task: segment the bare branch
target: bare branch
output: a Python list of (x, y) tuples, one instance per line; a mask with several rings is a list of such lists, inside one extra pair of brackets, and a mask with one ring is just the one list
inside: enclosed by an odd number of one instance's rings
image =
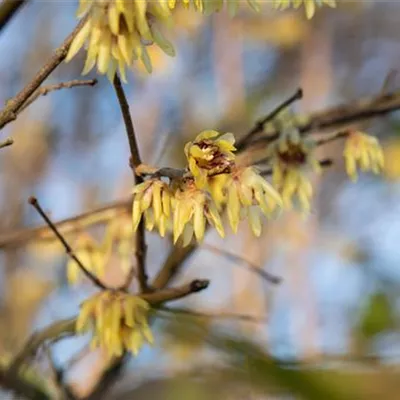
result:
[(16, 13), (26, 2), (27, 4), (27, 0), (4, 0), (0, 6), (0, 33), (3, 29)]
[[(106, 222), (116, 217), (125, 213), (130, 209), (131, 203), (131, 198), (127, 199), (123, 199), (81, 214), (60, 221), (54, 224), (63, 235), (73, 233), (85, 228)], [(7, 233), (0, 235), (0, 248), (8, 248), (22, 245), (31, 240), (53, 240), (54, 234), (47, 225), (45, 225), (35, 228), (26, 228), (9, 233)]]
[[(129, 105), (120, 80), (118, 74), (115, 74), (114, 81), (114, 88), (118, 99), (126, 130), (131, 154), (131, 162), (130, 162), (134, 175), (135, 183), (139, 184), (143, 182), (143, 178), (135, 172), (137, 167), (142, 164), (133, 123), (130, 113)], [(148, 291), (146, 267), (146, 256), (147, 246), (145, 240), (145, 228), (144, 219), (142, 216), (135, 236), (136, 243), (135, 252), (137, 263), (137, 276), (140, 288), (143, 293)], [(132, 279), (135, 274), (132, 271), (128, 276), (126, 281), (122, 287), (122, 289), (126, 289), (130, 284)]]
[[(252, 272), (260, 276), (268, 282), (273, 284), (277, 284), (281, 283), (281, 278), (277, 276), (271, 274), (265, 271), (259, 266), (241, 257), (234, 253), (224, 249), (222, 249), (207, 243), (202, 243), (201, 247), (209, 250), (213, 252), (224, 256), (236, 262), (242, 263), (246, 263), (247, 265), (242, 267), (248, 268)], [(241, 266), (240, 264), (237, 265)]]
[(6, 140), (0, 143), (0, 149), (6, 147), (11, 146), (14, 142), (15, 141), (11, 138), (7, 138)]
[(54, 233), (64, 247), (67, 254), (70, 257), (75, 261), (81, 270), (86, 276), (88, 278), (98, 287), (102, 289), (107, 289), (107, 287), (94, 275), (85, 267), (75, 254), (70, 246), (44, 211), (41, 207), (37, 199), (33, 197), (29, 197), (29, 203), (33, 206), (48, 225), (49, 227)]
[[(359, 122), (386, 115), (392, 112), (400, 109), (400, 92), (395, 92), (384, 94), (350, 103), (337, 106), (324, 111), (311, 114), (306, 120), (295, 125), (302, 135), (306, 135), (318, 131), (344, 128), (353, 123)], [(277, 139), (280, 133), (278, 129), (267, 136), (262, 136), (246, 144), (246, 148), (258, 144), (263, 145)]]
[(197, 317), (202, 317), (216, 319), (227, 319), (238, 320), (260, 324), (268, 322), (267, 318), (264, 317), (254, 316), (247, 314), (242, 314), (226, 312), (213, 313), (209, 313), (201, 311), (194, 310), (183, 308), (173, 308), (162, 306), (160, 310), (175, 314), (180, 314)]
[(67, 37), (63, 43), (54, 53), (44, 66), (40, 69), (31, 82), (26, 85), (19, 93), (7, 102), (5, 108), (0, 113), (0, 130), (11, 121), (15, 120), (23, 105), (39, 87), (44, 81), (66, 57), (70, 46), (73, 40), (83, 26), (86, 22), (86, 18), (83, 18), (78, 24), (72, 33)]
[(35, 92), (32, 95), (23, 105), (19, 110), (18, 114), (22, 112), (41, 96), (45, 96), (50, 92), (59, 90), (64, 89), (68, 89), (76, 87), (85, 86), (93, 86), (97, 84), (97, 79), (90, 79), (88, 80), (73, 80), (50, 85), (41, 87)]
[(278, 116), (280, 112), (281, 112), (288, 107), (293, 103), (298, 100), (302, 99), (303, 95), (303, 91), (300, 87), (294, 94), (277, 107), (270, 113), (266, 116), (260, 120), (256, 122), (255, 126), (240, 140), (238, 141), (237, 146), (238, 150), (242, 150), (251, 139), (257, 134), (262, 132), (266, 124), (271, 121)]
[(39, 349), (44, 343), (49, 342), (73, 335), (75, 334), (75, 329), (76, 319), (74, 318), (58, 321), (52, 324), (40, 331), (33, 333), (21, 350), (14, 359), (9, 368), (10, 374), (17, 374), (23, 364), (33, 359)]

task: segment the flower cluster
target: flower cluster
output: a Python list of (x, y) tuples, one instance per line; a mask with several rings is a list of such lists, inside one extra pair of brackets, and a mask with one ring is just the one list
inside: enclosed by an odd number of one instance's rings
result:
[(326, 5), (332, 8), (336, 8), (336, 0), (273, 0), (273, 7), (280, 10), (284, 10), (288, 8), (292, 5), (296, 9), (302, 5), (304, 6), (306, 15), (308, 19), (311, 19), (314, 15), (317, 7), (321, 7), (322, 5)]
[[(188, 165), (186, 172), (182, 178), (171, 179), (169, 185), (159, 179), (152, 178), (136, 186), (133, 192), (133, 229), (137, 229), (142, 213), (158, 227), (161, 234), (165, 234), (165, 227), (171, 226), (175, 243), (181, 238), (184, 246), (188, 245), (194, 236), (198, 242), (203, 239), (207, 222), (216, 229), (220, 236), (224, 237), (225, 233), (220, 213), (226, 208), (229, 222), (232, 229), (236, 234), (240, 220), (247, 218), (256, 237), (261, 234), (261, 213), (269, 218), (282, 204), (280, 196), (273, 188), (253, 167), (241, 166), (237, 165), (235, 161), (234, 136), (230, 133), (222, 135), (215, 131), (204, 131), (197, 136), (194, 141), (187, 143), (184, 149)], [(164, 219), (160, 230), (160, 219)], [(150, 224), (146, 222), (147, 228), (151, 228)]]
[[(123, 272), (129, 271), (131, 266), (131, 257), (133, 250), (133, 229), (131, 221), (126, 214), (113, 217), (112, 221), (107, 226), (103, 240), (100, 243), (87, 233), (83, 233), (79, 235), (74, 244), (75, 254), (88, 271), (101, 278), (104, 274), (113, 253), (118, 257), (120, 267)], [(77, 283), (83, 274), (79, 266), (74, 259), (70, 258), (66, 266), (68, 282), (72, 285)]]
[(136, 231), (143, 213), (145, 215), (146, 229), (152, 231), (154, 227), (157, 227), (161, 236), (164, 237), (171, 217), (171, 203), (172, 195), (169, 186), (164, 182), (158, 179), (150, 179), (136, 186), (133, 191), (134, 198), (132, 210), (133, 226), (133, 230)]
[(296, 199), (300, 202), (301, 209), (305, 212), (310, 212), (310, 203), (312, 195), (312, 185), (307, 175), (310, 170), (316, 173), (320, 173), (321, 169), (320, 165), (314, 154), (315, 143), (312, 140), (302, 139), (297, 130), (291, 130), (281, 135), (279, 139), (269, 145), (268, 149), (268, 153), (271, 158), (272, 168), (272, 178), (273, 184), (281, 194), (285, 208), (291, 209), (293, 206), (293, 200)]
[(93, 334), (91, 345), (94, 348), (102, 348), (110, 358), (114, 356), (121, 356), (124, 351), (129, 351), (136, 355), (144, 344), (153, 342), (153, 337), (149, 327), (147, 317), (150, 306), (147, 302), (140, 297), (117, 291), (105, 290), (91, 297), (82, 303), (80, 312), (76, 324), (76, 329), (77, 333), (85, 333), (90, 330)]
[(346, 169), (347, 173), (352, 180), (356, 181), (358, 177), (357, 170), (357, 164), (363, 172), (372, 171), (375, 175), (381, 172), (384, 166), (384, 154), (378, 140), (374, 137), (358, 131), (352, 131), (347, 138), (343, 154), (345, 159)]
[(140, 59), (150, 74), (152, 69), (151, 62), (145, 46), (155, 43), (167, 54), (173, 56), (175, 53), (173, 47), (157, 27), (157, 23), (167, 21), (171, 14), (170, 10), (166, 2), (162, 0), (80, 0), (80, 6), (77, 13), (79, 18), (87, 16), (87, 21), (72, 42), (65, 61), (71, 60), (87, 41), (88, 45), (86, 61), (83, 72), (85, 74), (92, 70), (97, 64), (97, 69), (100, 74), (107, 74), (111, 81), (115, 73), (118, 68), (123, 80), (126, 81), (126, 67), (130, 67), (134, 59)]

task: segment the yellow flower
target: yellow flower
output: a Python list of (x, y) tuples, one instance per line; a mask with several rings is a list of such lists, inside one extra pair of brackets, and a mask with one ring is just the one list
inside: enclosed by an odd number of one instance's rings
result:
[[(222, 9), (224, 4), (224, 0), (183, 0), (179, 1), (173, 0), (168, 0), (168, 4), (171, 9), (174, 9), (177, 3), (182, 3), (185, 8), (187, 8), (192, 4), (195, 10), (200, 12), (206, 15), (208, 15), (214, 12), (218, 12)], [(226, 0), (227, 8), (231, 16), (235, 15), (239, 6), (240, 0)], [(260, 12), (260, 6), (258, 0), (247, 0), (248, 5), (256, 12)]]
[(310, 170), (316, 173), (321, 173), (321, 167), (314, 153), (315, 145), (314, 141), (301, 138), (297, 130), (290, 130), (280, 136), (282, 137), (270, 145), (267, 152), (271, 157), (272, 171), (272, 182), (275, 188), (281, 193), (284, 207), (290, 209), (293, 207), (293, 199), (297, 198), (303, 211), (310, 212), (310, 202), (313, 192), (311, 183), (307, 175)]
[(89, 329), (93, 334), (91, 345), (94, 348), (99, 347), (106, 351), (109, 357), (117, 356), (121, 356), (125, 350), (137, 355), (140, 349), (146, 342), (153, 343), (153, 337), (147, 321), (147, 315), (150, 307), (148, 303), (139, 297), (122, 292), (107, 290), (99, 293), (91, 297), (82, 303), (81, 308), (76, 324), (76, 329), (77, 333), (86, 333)]
[(164, 237), (171, 217), (171, 201), (172, 195), (168, 185), (160, 179), (150, 179), (140, 184), (135, 186), (133, 192), (134, 197), (133, 198), (132, 215), (133, 221), (133, 231), (137, 230), (142, 214), (144, 213), (146, 228), (151, 231), (156, 226), (158, 229), (161, 236)]
[[(193, 142), (188, 142), (185, 146), (184, 150), (189, 164), (189, 169), (195, 180), (196, 186), (200, 189), (206, 188), (208, 181), (208, 177), (229, 172), (234, 162), (235, 156), (233, 153), (236, 149), (234, 145), (235, 140), (233, 134), (229, 133), (219, 136), (218, 132), (211, 130), (207, 130), (198, 135)], [(217, 135), (220, 138), (216, 139)]]
[[(112, 250), (111, 246), (102, 246), (89, 235), (85, 233), (78, 237), (74, 245), (75, 249), (75, 254), (87, 270), (91, 272), (96, 276), (101, 276), (104, 272), (106, 264), (108, 261)], [(82, 271), (76, 262), (71, 257), (67, 263), (66, 269), (67, 273), (67, 280), (71, 285), (76, 284), (83, 275)]]
[(154, 42), (167, 54), (173, 56), (175, 53), (172, 45), (162, 34), (156, 25), (157, 21), (166, 21), (170, 16), (170, 9), (164, 0), (80, 0), (80, 6), (77, 12), (79, 19), (88, 14), (88, 19), (71, 44), (66, 60), (68, 62), (74, 57), (86, 42), (88, 42), (87, 56), (83, 74), (87, 74), (96, 64), (99, 74), (107, 74), (110, 80), (112, 80), (118, 67), (122, 80), (126, 81), (126, 67), (130, 66), (135, 59), (140, 59), (150, 74), (152, 68), (150, 59), (145, 46)]
[(324, 4), (332, 8), (336, 8), (336, 0), (273, 0), (273, 7), (276, 9), (284, 10), (288, 8), (292, 5), (296, 9), (303, 5), (304, 5), (307, 18), (310, 19), (315, 15), (316, 7), (320, 7)]
[(194, 235), (199, 242), (203, 239), (207, 220), (212, 225), (213, 225), (221, 237), (224, 237), (224, 230), (218, 210), (214, 202), (205, 191), (198, 189), (191, 178), (185, 178), (177, 189), (173, 200), (174, 214), (173, 226), (174, 240), (174, 244), (183, 234), (183, 246), (189, 245)]
[(311, 200), (313, 193), (312, 185), (309, 179), (302, 170), (290, 167), (289, 166), (279, 178), (275, 177), (274, 185), (278, 188), (282, 196), (283, 204), (286, 209), (293, 209), (293, 199), (297, 198), (300, 203), (301, 210), (306, 213), (310, 212), (311, 206)]
[(247, 216), (251, 227), (255, 235), (258, 236), (261, 234), (260, 209), (265, 216), (270, 217), (275, 210), (282, 205), (281, 197), (269, 183), (257, 173), (255, 169), (251, 167), (247, 167), (241, 168), (237, 167), (232, 171), (231, 178), (228, 182), (226, 187), (227, 193), (227, 209), (228, 219), (233, 231), (236, 233), (240, 219)]
[(357, 163), (362, 171), (371, 171), (375, 174), (379, 174), (384, 167), (384, 154), (377, 138), (368, 135), (358, 131), (352, 131), (346, 141), (343, 154), (345, 159), (347, 173), (352, 180), (356, 181), (358, 177), (357, 170)]

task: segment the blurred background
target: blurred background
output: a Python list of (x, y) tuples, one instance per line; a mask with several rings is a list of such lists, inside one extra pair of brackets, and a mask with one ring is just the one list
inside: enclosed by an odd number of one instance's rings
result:
[[(306, 398), (330, 398), (336, 388), (360, 390), (352, 398), (372, 398), (378, 395), (397, 400), (400, 383), (397, 373), (400, 360), (399, 302), (400, 268), (400, 122), (398, 113), (354, 126), (380, 138), (385, 149), (386, 167), (383, 176), (362, 175), (355, 185), (346, 178), (342, 161), (343, 142), (339, 141), (320, 148), (320, 158), (333, 157), (334, 165), (315, 181), (316, 193), (312, 214), (306, 220), (296, 213), (289, 213), (265, 225), (262, 236), (255, 240), (245, 221), (236, 236), (230, 234), (223, 240), (211, 231), (177, 278), (176, 284), (195, 278), (211, 279), (210, 289), (173, 304), (215, 316), (208, 318), (163, 317), (154, 324), (155, 345), (146, 348), (119, 373), (117, 382), (103, 398), (123, 399), (200, 399), (213, 397), (239, 399), (288, 398), (288, 390)], [(150, 77), (140, 63), (134, 66), (125, 85), (144, 163), (181, 168), (184, 164), (183, 144), (206, 128), (243, 136), (258, 119), (301, 87), (305, 98), (292, 109), (303, 115), (379, 93), (388, 73), (400, 65), (400, 4), (392, 1), (340, 1), (336, 10), (322, 7), (311, 21), (306, 20), (303, 10), (278, 12), (265, 3), (259, 16), (245, 5), (233, 20), (224, 11), (209, 18), (180, 8), (175, 11), (175, 25), (168, 36), (175, 45), (177, 56), (170, 59), (154, 46), (150, 48), (154, 71)], [(91, 292), (87, 285), (68, 286), (65, 276), (66, 257), (58, 243), (32, 236), (27, 240), (10, 240), (10, 234), (23, 228), (42, 225), (40, 218), (27, 203), (27, 197), (35, 194), (55, 222), (128, 197), (132, 187), (127, 140), (113, 88), (106, 78), (92, 75), (100, 80), (96, 86), (61, 90), (40, 98), (4, 130), (3, 137), (11, 136), (16, 144), (1, 151), (0, 188), (0, 355), (5, 363), (20, 348), (31, 332), (57, 320), (76, 315), (81, 301)], [(4, 102), (24, 86), (76, 24), (74, 1), (30, 1), (6, 27), (0, 37), (0, 102)], [(66, 380), (82, 397), (95, 386), (104, 367), (103, 354), (86, 350), (87, 338), (69, 338), (52, 345), (53, 362), (66, 371)], [(302, 366), (307, 375), (285, 374), (276, 364), (260, 364), (258, 370), (266, 373), (259, 381), (241, 383), (213, 369), (226, 359), (257, 356), (251, 345), (284, 362)], [(151, 232), (147, 234), (149, 274), (154, 276), (172, 245)], [(55, 83), (79, 78), (85, 55), (83, 51), (70, 64), (62, 64), (45, 83)], [(238, 338), (235, 346), (206, 341), (216, 329), (227, 329)], [(269, 284), (248, 268), (249, 264), (282, 278), (280, 285)], [(109, 268), (110, 282), (120, 275), (118, 255)], [(251, 315), (252, 319), (222, 318), (227, 313)], [(87, 228), (83, 226), (67, 236), (71, 243)], [(38, 368), (49, 368), (46, 356), (39, 353)], [(107, 222), (90, 231), (101, 239)], [(195, 378), (211, 374), (209, 385), (200, 384)], [(326, 393), (316, 391), (313, 382), (324, 382)], [(398, 80), (393, 78), (388, 91), (398, 90)], [(129, 214), (122, 213), (121, 224), (129, 220)]]

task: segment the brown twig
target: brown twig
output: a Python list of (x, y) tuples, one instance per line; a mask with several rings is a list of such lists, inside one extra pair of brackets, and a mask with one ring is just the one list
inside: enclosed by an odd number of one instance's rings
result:
[(6, 140), (0, 143), (0, 149), (6, 147), (11, 146), (14, 142), (15, 141), (11, 138), (7, 138)]
[[(373, 97), (349, 104), (345, 104), (328, 109), (328, 110), (312, 114), (304, 121), (296, 123), (294, 128), (298, 129), (301, 135), (307, 135), (316, 131), (320, 131), (344, 128), (353, 123), (363, 121), (382, 116), (400, 109), (400, 92), (394, 92)], [(262, 136), (246, 144), (246, 148), (257, 144), (264, 144), (276, 140), (281, 132), (277, 129), (268, 134), (268, 136)]]
[[(136, 172), (136, 168), (142, 164), (133, 123), (130, 112), (129, 105), (120, 80), (118, 74), (115, 74), (113, 84), (119, 103), (125, 126), (129, 144), (131, 156), (130, 164), (134, 174), (135, 183), (138, 184), (143, 182), (143, 178), (138, 174)], [(147, 246), (145, 240), (145, 230), (144, 219), (142, 216), (135, 237), (135, 254), (137, 262), (137, 276), (141, 292), (146, 293), (149, 289), (147, 284), (146, 261), (146, 256)], [(128, 275), (126, 282), (123, 284), (122, 289), (126, 289), (130, 284), (132, 279), (135, 275), (133, 272)]]
[[(322, 168), (327, 168), (333, 165), (333, 160), (328, 158), (326, 159), (320, 160), (319, 163)], [(271, 168), (270, 168), (260, 171), (260, 174), (265, 177), (265, 176), (269, 176), (272, 175), (273, 171)]]
[(63, 246), (68, 256), (72, 258), (77, 264), (81, 270), (86, 276), (90, 280), (98, 287), (102, 289), (107, 289), (107, 287), (94, 275), (86, 268), (75, 254), (70, 246), (44, 211), (41, 207), (38, 201), (35, 197), (30, 197), (28, 201), (33, 206), (56, 236), (60, 242)]
[(349, 130), (344, 130), (346, 131), (340, 131), (326, 138), (322, 138), (315, 141), (317, 142), (315, 142), (317, 146), (321, 146), (330, 143), (339, 139), (346, 138), (349, 136)]
[(97, 79), (90, 79), (88, 80), (73, 80), (50, 85), (41, 87), (33, 93), (31, 97), (27, 99), (20, 109), (18, 113), (22, 112), (41, 96), (45, 96), (49, 93), (53, 91), (64, 89), (68, 89), (76, 87), (85, 86), (93, 86), (97, 84)]
[(40, 331), (33, 333), (21, 350), (14, 359), (9, 368), (9, 372), (12, 374), (17, 374), (23, 364), (30, 361), (36, 354), (39, 348), (45, 343), (53, 340), (62, 338), (76, 334), (75, 333), (75, 329), (76, 319), (74, 318), (58, 321), (56, 323), (52, 324)]
[(166, 177), (172, 179), (182, 178), (187, 171), (186, 169), (179, 169), (168, 167), (163, 167), (159, 168), (151, 166), (145, 164), (141, 164), (134, 169), (138, 175), (151, 177), (152, 178)]
[(63, 43), (54, 53), (41, 69), (40, 69), (31, 82), (26, 85), (20, 92), (7, 102), (5, 107), (0, 113), (0, 130), (11, 121), (15, 120), (21, 108), (28, 99), (30, 98), (43, 82), (65, 58), (68, 52), (70, 46), (73, 40), (86, 22), (86, 18), (83, 18), (78, 24), (71, 34), (67, 37)]
[(197, 317), (202, 317), (216, 319), (229, 319), (238, 320), (262, 324), (267, 322), (269, 320), (266, 318), (264, 318), (247, 314), (242, 314), (226, 312), (214, 313), (210, 313), (194, 310), (183, 308), (171, 308), (163, 306), (164, 307), (160, 307), (160, 311), (165, 311), (176, 314), (180, 314)]
[(27, 0), (4, 0), (1, 5), (0, 8), (0, 33), (2, 30), (7, 24), (21, 7), (22, 6), (26, 3), (27, 3)]
[(281, 112), (288, 107), (293, 103), (298, 100), (302, 99), (303, 95), (303, 91), (300, 87), (294, 94), (279, 105), (270, 113), (260, 120), (256, 122), (255, 126), (241, 139), (237, 142), (237, 149), (242, 150), (246, 145), (254, 136), (263, 131), (265, 125), (270, 121), (271, 121), (278, 116), (280, 112)]
[[(282, 279), (279, 277), (271, 274), (261, 269), (260, 266), (255, 264), (248, 260), (247, 260), (240, 256), (229, 251), (207, 243), (202, 243), (201, 247), (209, 250), (215, 253), (220, 254), (236, 262), (242, 263), (246, 264), (245, 268), (249, 269), (252, 272), (260, 276), (268, 282), (276, 285), (277, 284), (281, 283)], [(238, 266), (242, 266), (239, 263)]]
[[(131, 198), (127, 199), (123, 199), (75, 216), (73, 217), (62, 220), (54, 224), (64, 235), (67, 234), (76, 232), (85, 227), (92, 226), (106, 222), (129, 210), (131, 203)], [(22, 245), (31, 240), (53, 240), (53, 234), (47, 225), (34, 228), (24, 228), (13, 232), (0, 235), (0, 248), (8, 248)]]

